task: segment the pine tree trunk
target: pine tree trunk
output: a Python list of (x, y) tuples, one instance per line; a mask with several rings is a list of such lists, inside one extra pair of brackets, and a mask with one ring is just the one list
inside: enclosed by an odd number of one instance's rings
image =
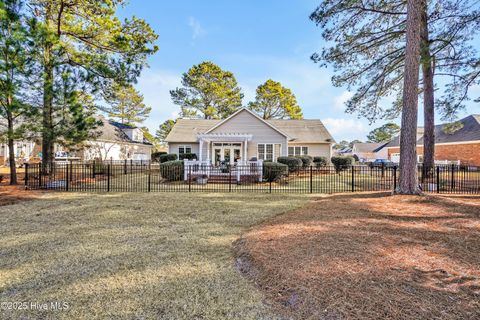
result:
[[(52, 45), (48, 39), (44, 49), (44, 57), (43, 92), (43, 107), (42, 122), (43, 126), (42, 135), (42, 170), (43, 174), (49, 174), (53, 158), (54, 141), (53, 110), (54, 86), (54, 78), (52, 50)], [(50, 12), (47, 7), (47, 11), (45, 17), (48, 31), (51, 23)]]
[(16, 165), (14, 147), (14, 140), (12, 136), (13, 130), (13, 118), (11, 112), (7, 112), (8, 132), (8, 143), (7, 141), (8, 147), (9, 158), (10, 174), (10, 185), (16, 185), (17, 183)]
[(430, 177), (433, 171), (435, 154), (435, 132), (434, 128), (435, 124), (434, 105), (434, 85), (433, 80), (434, 72), (432, 64), (433, 64), (433, 60), (431, 56), (429, 44), (427, 14), (427, 8), (426, 2), (422, 12), (421, 43), (421, 58), (423, 79), (424, 125), (423, 143), (424, 147), (423, 154), (423, 162), (424, 170), (423, 172), (425, 177)]
[(405, 64), (405, 68), (403, 92), (403, 102), (401, 128), (400, 143), (400, 174), (398, 187), (396, 192), (400, 194), (419, 194), (417, 172), (417, 154), (416, 150), (418, 109), (418, 92), (420, 45), (420, 29), (422, 8), (425, 0), (420, 1), (416, 0), (407, 0), (407, 7), (406, 43)]

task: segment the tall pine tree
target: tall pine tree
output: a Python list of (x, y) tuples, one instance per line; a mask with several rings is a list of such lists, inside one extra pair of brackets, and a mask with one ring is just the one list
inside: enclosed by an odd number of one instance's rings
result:
[[(53, 159), (54, 143), (70, 132), (83, 130), (90, 131), (94, 123), (91, 119), (69, 122), (74, 128), (63, 127), (65, 135), (55, 130), (55, 124), (66, 110), (64, 105), (54, 103), (65, 93), (61, 89), (69, 89), (70, 93), (77, 92), (96, 94), (113, 81), (128, 83), (136, 80), (146, 63), (146, 58), (158, 49), (153, 43), (158, 37), (144, 20), (134, 18), (121, 21), (115, 15), (118, 5), (123, 5), (123, 0), (30, 0), (31, 13), (39, 19), (41, 26), (37, 45), (43, 50), (38, 60), (43, 69), (42, 136), (42, 159), (44, 171), (48, 170), (48, 165)], [(60, 85), (65, 84), (65, 77), (70, 77), (67, 87)], [(74, 116), (88, 115), (88, 113), (78, 112)], [(80, 133), (77, 137), (86, 136)]]

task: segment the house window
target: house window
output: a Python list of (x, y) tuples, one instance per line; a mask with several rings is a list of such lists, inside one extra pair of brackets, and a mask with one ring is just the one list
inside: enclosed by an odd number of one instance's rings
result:
[(281, 157), (281, 144), (278, 144), (268, 143), (266, 144), (258, 144), (257, 147), (257, 152), (258, 158), (259, 160), (270, 161), (276, 161), (276, 160), (280, 155)]
[(179, 148), (179, 152), (177, 153), (182, 154), (188, 154), (192, 153), (191, 148), (191, 146), (187, 145), (180, 145)]
[(288, 147), (288, 156), (293, 156), (308, 155), (308, 147), (302, 146), (290, 146), (292, 147)]

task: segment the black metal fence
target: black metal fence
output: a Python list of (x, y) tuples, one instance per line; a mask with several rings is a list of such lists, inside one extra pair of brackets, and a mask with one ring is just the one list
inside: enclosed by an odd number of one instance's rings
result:
[[(399, 174), (397, 167), (385, 167), (351, 166), (338, 171), (334, 166), (289, 168), (289, 170), (268, 166), (259, 167), (250, 165), (240, 166), (215, 167), (210, 165), (192, 166), (185, 168), (181, 166), (166, 166), (146, 161), (131, 161), (109, 162), (69, 163), (55, 163), (46, 170), (42, 170), (41, 164), (26, 164), (25, 183), (27, 188), (66, 191), (120, 192), (200, 192), (204, 191), (215, 192), (261, 192), (272, 193), (276, 192), (293, 193), (336, 193), (370, 191), (391, 191), (396, 188)], [(441, 193), (480, 194), (480, 167), (447, 166), (437, 166), (428, 172), (421, 165), (418, 170), (419, 184), (424, 192)]]

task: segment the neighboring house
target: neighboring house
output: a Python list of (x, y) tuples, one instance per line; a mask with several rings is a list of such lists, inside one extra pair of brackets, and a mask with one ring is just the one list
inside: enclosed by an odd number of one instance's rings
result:
[[(28, 161), (33, 153), (35, 147), (35, 143), (31, 141), (16, 141), (14, 144), (14, 152), (16, 160), (20, 166), (23, 162)], [(0, 165), (8, 165), (9, 152), (7, 143), (0, 143)]]
[(82, 151), (75, 153), (83, 160), (92, 160), (96, 159), (107, 160), (150, 160), (153, 145), (144, 138), (142, 130), (140, 128), (112, 121), (101, 117), (103, 124), (99, 129), (99, 135), (95, 140), (91, 140), (84, 143), (85, 147)]
[(344, 147), (340, 149), (336, 149), (333, 151), (333, 155), (336, 156), (353, 156), (352, 149), (353, 148), (348, 147)]
[(386, 145), (386, 143), (354, 143), (352, 150), (352, 154), (358, 157), (359, 162), (371, 162), (377, 159), (388, 159), (388, 154), (387, 150), (382, 147)]
[[(142, 130), (136, 127), (123, 124), (100, 117), (103, 124), (98, 130), (98, 138), (85, 141), (77, 151), (72, 151), (58, 144), (54, 146), (56, 160), (92, 160), (96, 159), (103, 160), (150, 160), (153, 145), (144, 138)], [(39, 161), (41, 158), (41, 143), (36, 143), (32, 141), (17, 141), (15, 144), (15, 151), (17, 164), (20, 165), (28, 161)], [(8, 157), (8, 145), (0, 143), (0, 165), (7, 165)]]
[[(443, 124), (435, 126), (435, 162), (440, 163), (451, 162), (459, 164), (480, 166), (480, 115), (471, 115), (457, 122), (461, 124), (459, 129), (453, 132), (448, 132), (449, 124)], [(387, 150), (389, 159), (394, 162), (399, 162), (400, 152), (399, 135), (383, 147)], [(423, 128), (418, 128), (417, 133), (417, 153), (419, 162), (423, 162)]]
[(334, 140), (320, 120), (264, 120), (247, 109), (242, 108), (226, 119), (222, 120), (190, 119), (178, 119), (176, 123), (167, 137), (169, 152), (179, 155), (185, 153), (194, 153), (202, 161), (207, 161), (215, 165), (225, 162), (232, 164), (237, 162), (243, 163), (254, 158), (261, 160), (276, 161), (279, 156), (293, 156), (300, 155), (323, 156), (330, 160)]

